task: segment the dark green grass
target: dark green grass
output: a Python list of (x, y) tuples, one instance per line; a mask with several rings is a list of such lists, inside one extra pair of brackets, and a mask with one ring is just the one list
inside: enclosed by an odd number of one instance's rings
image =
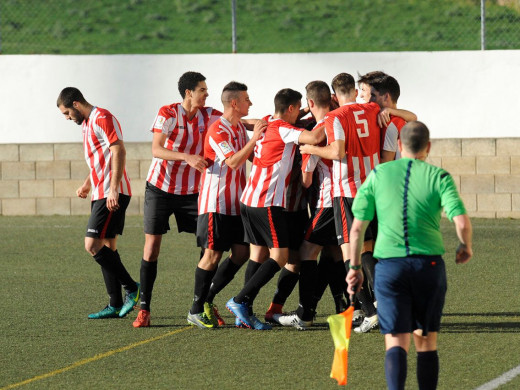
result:
[[(480, 0), (401, 0), (397, 1), (375, 0), (368, 2), (349, 0), (331, 0), (321, 1), (289, 0), (283, 1), (258, 0), (254, 1), (237, 1), (237, 49), (239, 53), (256, 53), (381, 51), (480, 50)], [(100, 54), (231, 53), (231, 1), (192, 0), (113, 0), (80, 2), (71, 0), (51, 1), (4, 0), (0, 1), (0, 34), (2, 41), (2, 52), (6, 54)], [(487, 49), (520, 49), (519, 7), (497, 5), (496, 1), (487, 0)]]
[[(83, 234), (86, 217), (0, 217), (1, 274), (3, 283), (0, 352), (0, 388), (67, 367), (82, 360), (178, 330), (177, 333), (32, 382), (18, 388), (33, 389), (121, 389), (125, 388), (204, 389), (262, 389), (283, 387), (289, 389), (336, 389), (337, 385), (329, 376), (333, 353), (333, 346), (325, 317), (333, 312), (333, 303), (328, 292), (318, 307), (317, 326), (305, 333), (290, 328), (276, 328), (269, 332), (241, 330), (230, 326), (212, 331), (187, 328), (185, 318), (191, 302), (194, 270), (199, 256), (192, 236), (170, 232), (164, 237), (152, 307), (152, 328), (134, 330), (131, 325), (136, 313), (132, 312), (128, 318), (96, 321), (87, 319), (85, 314), (102, 308), (107, 301), (99, 268), (83, 249)], [(476, 257), (467, 265), (455, 266), (453, 256), (456, 241), (452, 225), (444, 221), (442, 226), (446, 239), (449, 288), (442, 331), (439, 342), (441, 367), (439, 389), (472, 389), (519, 365), (520, 331), (518, 253), (519, 223), (513, 220), (474, 220)], [(352, 336), (349, 357), (349, 389), (385, 389), (383, 365), (384, 352), (382, 335), (374, 331), (368, 334)], [(141, 217), (128, 217), (124, 236), (120, 239), (119, 251), (131, 274), (137, 277), (144, 242)], [(243, 279), (242, 269), (233, 282), (215, 300), (226, 320), (231, 323), (232, 317), (224, 308), (225, 301), (240, 289)], [(274, 280), (262, 290), (254, 306), (262, 315), (274, 291)], [(409, 360), (408, 390), (416, 388), (414, 353), (412, 349)], [(292, 295), (286, 307), (295, 309), (297, 293)], [(518, 388), (520, 381), (517, 377), (504, 388)]]

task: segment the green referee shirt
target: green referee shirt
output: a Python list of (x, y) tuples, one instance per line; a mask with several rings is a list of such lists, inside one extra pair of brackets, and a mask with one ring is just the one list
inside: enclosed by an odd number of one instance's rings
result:
[(441, 213), (443, 208), (450, 221), (455, 216), (465, 214), (466, 210), (450, 174), (444, 170), (417, 159), (404, 158), (378, 165), (369, 175), (364, 183), (357, 192), (352, 209), (354, 216), (359, 220), (372, 220), (377, 211), (378, 227), (378, 233), (373, 257), (380, 258), (403, 257), (417, 254), (430, 255), (442, 255), (445, 251), (440, 230)]

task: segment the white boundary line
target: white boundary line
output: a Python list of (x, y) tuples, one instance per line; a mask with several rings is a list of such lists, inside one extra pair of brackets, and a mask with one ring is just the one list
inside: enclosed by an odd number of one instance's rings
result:
[(520, 365), (506, 372), (500, 376), (496, 378), (491, 381), (484, 384), (473, 390), (491, 390), (496, 389), (500, 386), (510, 381), (520, 374)]

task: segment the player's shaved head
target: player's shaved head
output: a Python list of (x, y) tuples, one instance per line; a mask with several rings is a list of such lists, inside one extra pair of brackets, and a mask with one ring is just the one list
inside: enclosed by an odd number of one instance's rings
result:
[(221, 97), (222, 102), (225, 107), (230, 104), (232, 100), (239, 98), (240, 92), (249, 90), (245, 84), (234, 81), (230, 81), (224, 88)]
[(318, 107), (329, 107), (331, 100), (331, 94), (329, 86), (323, 81), (312, 81), (306, 85), (306, 91), (307, 99), (312, 99)]
[(352, 75), (345, 73), (341, 73), (334, 77), (331, 84), (333, 90), (336, 95), (348, 96), (355, 91), (355, 81)]
[(188, 71), (181, 76), (178, 82), (178, 89), (180, 94), (183, 99), (186, 97), (186, 90), (195, 91), (200, 81), (205, 81), (206, 79), (201, 73), (190, 71)]
[(76, 101), (80, 103), (86, 103), (86, 101), (79, 89), (72, 87), (65, 87), (60, 93), (57, 100), (57, 106), (63, 105), (64, 107), (69, 108), (73, 107), (73, 102)]
[(427, 148), (430, 140), (429, 130), (425, 124), (419, 121), (413, 121), (407, 123), (401, 130), (400, 137), (403, 148), (409, 152), (415, 153), (419, 153)]
[(302, 96), (300, 92), (288, 88), (280, 90), (276, 95), (274, 99), (275, 109), (275, 113), (284, 114), (291, 105), (296, 105), (301, 102)]

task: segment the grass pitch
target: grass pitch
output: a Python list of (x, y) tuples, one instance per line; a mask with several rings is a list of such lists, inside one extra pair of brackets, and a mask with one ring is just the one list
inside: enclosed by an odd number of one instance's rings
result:
[[(337, 389), (336, 382), (329, 377), (333, 353), (333, 344), (326, 322), (326, 316), (333, 313), (333, 303), (328, 291), (319, 306), (316, 326), (305, 332), (280, 327), (264, 332), (237, 329), (232, 326), (232, 317), (224, 308), (225, 301), (238, 292), (243, 283), (243, 270), (215, 300), (229, 325), (221, 329), (206, 331), (186, 325), (186, 316), (190, 306), (198, 253), (193, 236), (171, 232), (164, 237), (152, 307), (152, 328), (135, 330), (131, 325), (136, 312), (123, 319), (88, 320), (86, 315), (103, 307), (107, 301), (99, 268), (83, 249), (83, 236), (86, 217), (0, 217), (2, 300), (0, 355), (0, 388), (41, 389), (118, 389), (129, 388), (166, 389), (244, 389), (284, 388), (289, 389)], [(438, 389), (473, 389), (519, 365), (520, 331), (518, 253), (519, 223), (513, 220), (473, 220), (475, 257), (468, 265), (456, 266), (453, 260), (456, 240), (453, 226), (446, 221), (442, 224), (447, 252), (448, 295), (439, 343), (441, 371)], [(349, 389), (385, 389), (383, 337), (376, 331), (364, 335), (352, 334), (349, 356)], [(144, 240), (141, 217), (129, 217), (118, 247), (123, 261), (134, 278), (138, 278)], [(254, 307), (261, 318), (274, 292), (275, 280), (261, 290)], [(409, 358), (407, 389), (417, 389), (415, 375), (415, 354), (412, 348)], [(515, 389), (520, 387), (518, 376), (500, 389)], [(286, 305), (287, 310), (296, 308), (297, 295), (295, 291)]]

